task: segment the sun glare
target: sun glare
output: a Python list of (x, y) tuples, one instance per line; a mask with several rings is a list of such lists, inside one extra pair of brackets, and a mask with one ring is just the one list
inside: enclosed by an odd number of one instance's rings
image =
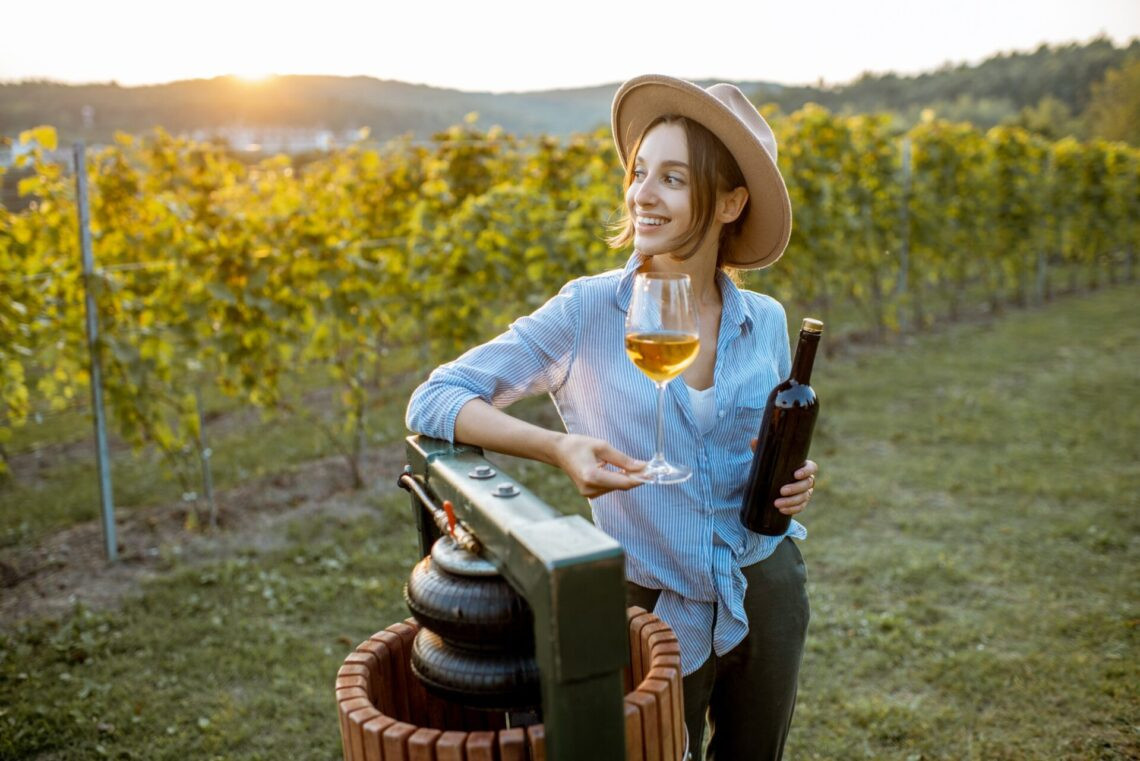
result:
[(246, 73), (235, 73), (233, 76), (240, 81), (250, 85), (262, 84), (276, 76), (269, 72), (248, 72)]

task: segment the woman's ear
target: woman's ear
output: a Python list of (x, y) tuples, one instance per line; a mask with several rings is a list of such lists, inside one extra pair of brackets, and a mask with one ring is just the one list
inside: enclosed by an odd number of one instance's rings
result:
[(730, 191), (724, 192), (718, 191), (717, 198), (716, 220), (723, 224), (729, 224), (733, 222), (740, 216), (749, 197), (747, 187), (741, 186)]

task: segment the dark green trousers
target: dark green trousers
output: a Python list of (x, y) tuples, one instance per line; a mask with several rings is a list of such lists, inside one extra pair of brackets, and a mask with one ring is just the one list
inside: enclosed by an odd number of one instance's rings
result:
[[(793, 540), (786, 538), (772, 555), (761, 562), (742, 569), (748, 583), (744, 604), (750, 632), (732, 651), (720, 657), (713, 653), (698, 670), (683, 678), (683, 692), (691, 758), (695, 760), (742, 761), (777, 760), (781, 758), (795, 707), (798, 675), (809, 617), (805, 565)], [(627, 604), (653, 610), (660, 592), (627, 582)], [(706, 718), (709, 738), (705, 751)]]

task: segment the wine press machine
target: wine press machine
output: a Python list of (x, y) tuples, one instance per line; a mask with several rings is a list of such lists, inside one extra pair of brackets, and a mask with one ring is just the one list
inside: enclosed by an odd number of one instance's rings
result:
[(560, 514), (483, 457), (481, 449), (414, 435), (406, 440), (408, 464), (398, 483), (410, 493), (424, 560), (413, 570), (404, 595), (414, 616), (374, 634), (345, 659), (335, 681), (345, 761), (577, 761), (677, 761), (687, 754), (683, 717), (679, 645), (671, 629), (649, 612), (626, 607), (622, 547), (581, 516)]

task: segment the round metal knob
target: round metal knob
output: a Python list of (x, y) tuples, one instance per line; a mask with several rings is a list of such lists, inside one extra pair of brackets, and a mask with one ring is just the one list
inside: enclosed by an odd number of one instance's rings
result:
[(495, 497), (507, 498), (514, 497), (521, 493), (517, 486), (512, 483), (507, 482), (499, 483), (493, 493)]
[(489, 465), (483, 464), (485, 465), (478, 465), (468, 473), (469, 478), (481, 480), (490, 479), (496, 475), (496, 471)]
[(499, 573), (495, 566), (488, 560), (467, 550), (458, 544), (452, 537), (446, 535), (437, 540), (432, 546), (430, 556), (433, 563), (442, 570), (454, 575), (466, 577), (498, 577)]

